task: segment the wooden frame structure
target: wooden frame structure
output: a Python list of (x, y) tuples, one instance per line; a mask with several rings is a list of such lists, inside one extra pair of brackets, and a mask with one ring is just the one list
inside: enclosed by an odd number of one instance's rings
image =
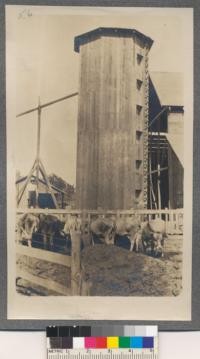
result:
[[(161, 111), (157, 114), (149, 124), (148, 126), (149, 132), (149, 170), (148, 174), (149, 180), (149, 195), (150, 209), (153, 209), (155, 206), (155, 209), (161, 210), (162, 206), (161, 201), (161, 172), (164, 171), (168, 170), (168, 166), (166, 166), (162, 167), (161, 159), (162, 155), (162, 151), (168, 149), (168, 146), (167, 141), (165, 137), (165, 133), (161, 133), (160, 130), (160, 119), (163, 113), (164, 113), (168, 110), (168, 106), (164, 106)], [(152, 153), (154, 152), (156, 151), (157, 164), (156, 169), (152, 170)], [(152, 175), (157, 173), (157, 189), (156, 187), (157, 197), (154, 191), (153, 180)], [(158, 132), (154, 133), (151, 131), (151, 127), (154, 122), (157, 122), (158, 126)], [(153, 135), (156, 139), (156, 141), (153, 141)]]
[(21, 190), (18, 195), (17, 202), (17, 206), (19, 206), (22, 198), (27, 187), (30, 182), (33, 175), (35, 174), (36, 178), (36, 207), (38, 207), (39, 182), (39, 175), (41, 174), (49, 193), (51, 194), (52, 199), (56, 209), (57, 207), (58, 209), (58, 204), (51, 185), (47, 174), (44, 166), (41, 160), (40, 155), (41, 130), (41, 117), (42, 109), (49, 106), (53, 105), (56, 103), (60, 102), (78, 95), (78, 92), (76, 92), (60, 98), (41, 105), (40, 102), (40, 97), (39, 99), (38, 106), (34, 108), (28, 110), (17, 115), (16, 117), (20, 117), (33, 112), (37, 111), (38, 115), (37, 122), (37, 140), (36, 157), (30, 171), (24, 184)]

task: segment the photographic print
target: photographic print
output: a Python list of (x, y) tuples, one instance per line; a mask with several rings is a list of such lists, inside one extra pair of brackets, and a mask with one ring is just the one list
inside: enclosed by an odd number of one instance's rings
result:
[(115, 319), (120, 312), (120, 319), (151, 320), (191, 320), (192, 216), (192, 137), (193, 115), (193, 40), (192, 36), (193, 22), (192, 9), (154, 8), (113, 8), (18, 6), (6, 6), (7, 149), (8, 162), (7, 202), (8, 224), (8, 319)]

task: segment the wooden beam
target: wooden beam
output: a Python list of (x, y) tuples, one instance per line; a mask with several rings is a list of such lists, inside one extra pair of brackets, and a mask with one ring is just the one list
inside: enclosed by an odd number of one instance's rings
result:
[(157, 120), (161, 118), (159, 117), (169, 108), (166, 106), (164, 107), (163, 108), (155, 117), (154, 117), (150, 123), (149, 122), (148, 128), (150, 128), (153, 123)]
[(22, 270), (17, 269), (16, 273), (16, 277), (19, 278), (21, 278), (39, 286), (46, 288), (55, 292), (62, 295), (69, 296), (71, 295), (71, 288), (68, 288), (50, 279), (44, 278), (42, 278), (38, 276), (32, 275), (32, 274)]
[(157, 185), (158, 201), (158, 209), (161, 209), (161, 191), (160, 187), (161, 183), (160, 178), (160, 165), (158, 162), (157, 169), (158, 167), (157, 173), (158, 171)]
[(39, 259), (43, 261), (46, 261), (62, 265), (67, 267), (71, 267), (71, 256), (66, 255), (48, 251), (42, 249), (34, 248), (18, 244), (16, 246), (16, 253), (20, 255), (24, 255), (29, 257)]
[(150, 175), (149, 173), (150, 177), (150, 199), (152, 195), (153, 202), (156, 209), (157, 209), (157, 205), (155, 196), (153, 188), (153, 183), (152, 178), (151, 174), (152, 176), (151, 165), (151, 157), (150, 160), (150, 165), (149, 163)]
[[(156, 170), (150, 171), (148, 174), (148, 175), (156, 173), (158, 173), (158, 169)], [(167, 168), (169, 167), (162, 167), (164, 168), (160, 168), (159, 172), (161, 172), (169, 169)]]
[(81, 285), (81, 268), (80, 255), (81, 237), (81, 233), (77, 231), (71, 231), (71, 235), (72, 251), (71, 274), (71, 283), (72, 295), (80, 295)]
[[(76, 93), (73, 93), (69, 95), (67, 95), (58, 99), (54, 100), (44, 104), (40, 105), (40, 108), (44, 108), (54, 104), (62, 101), (73, 97), (78, 95), (78, 92), (74, 92)], [(31, 109), (21, 113), (17, 114), (16, 117), (20, 117), (27, 114), (31, 113), (35, 111), (38, 111), (39, 106), (35, 107)]]
[(39, 173), (39, 167), (40, 149), (40, 142), (41, 124), (41, 112), (40, 99), (39, 97), (38, 106), (38, 111), (37, 128), (37, 140), (36, 157), (36, 191), (36, 207), (39, 207)]
[(46, 183), (48, 189), (52, 197), (54, 204), (57, 210), (59, 208), (56, 198), (52, 189), (52, 187), (49, 180), (47, 175), (46, 172), (46, 171), (41, 161), (41, 159), (39, 160), (40, 166), (40, 171)]
[[(162, 209), (158, 211), (158, 210), (143, 209), (117, 210), (106, 210), (102, 211), (96, 210), (87, 210), (84, 212), (88, 215), (100, 215), (104, 214), (105, 216), (108, 215), (114, 215), (121, 214), (128, 215), (141, 214), (145, 214), (149, 213), (152, 214), (156, 214), (159, 212), (162, 214), (168, 214), (170, 213), (183, 215), (184, 214), (184, 210), (183, 208), (177, 209)], [(26, 213), (38, 214), (45, 213), (43, 214), (65, 215), (69, 214), (76, 215), (81, 215), (82, 211), (81, 210), (73, 209), (43, 209), (37, 208), (39, 209), (31, 208), (26, 209), (22, 208), (18, 208), (17, 207), (16, 212), (18, 215)]]
[(78, 92), (76, 92), (65, 96), (49, 102), (42, 105), (41, 104), (41, 108), (44, 108), (54, 104), (65, 100), (73, 97), (78, 96)]
[(23, 186), (21, 191), (18, 197), (17, 202), (17, 206), (19, 206), (20, 202), (25, 191), (27, 186), (30, 181), (33, 174), (35, 170), (36, 164), (37, 161), (35, 159), (33, 166), (32, 166), (30, 171), (25, 182), (24, 186)]

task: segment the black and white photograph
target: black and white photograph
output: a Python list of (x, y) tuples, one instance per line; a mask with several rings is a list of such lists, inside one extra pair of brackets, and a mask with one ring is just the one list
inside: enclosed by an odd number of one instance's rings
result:
[(193, 14), (191, 9), (159, 8), (114, 8), (22, 6), (6, 6), (7, 149), (7, 202), (8, 232), (7, 242), (8, 254), (8, 319), (111, 319), (120, 311), (122, 319), (171, 320), (189, 320), (191, 315), (192, 221), (192, 158), (193, 96)]

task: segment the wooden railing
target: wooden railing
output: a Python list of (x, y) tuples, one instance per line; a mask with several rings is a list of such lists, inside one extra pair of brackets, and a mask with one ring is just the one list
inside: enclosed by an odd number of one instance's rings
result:
[(71, 241), (72, 245), (71, 250), (71, 256), (63, 254), (53, 252), (42, 249), (35, 248), (16, 243), (16, 253), (19, 255), (24, 255), (30, 258), (34, 258), (43, 261), (47, 261), (52, 263), (62, 265), (71, 268), (71, 287), (69, 288), (60, 284), (55, 281), (51, 279), (46, 278), (42, 278), (34, 275), (26, 271), (21, 269), (17, 269), (17, 278), (22, 278), (25, 280), (53, 291), (61, 295), (82, 295), (83, 287), (85, 287), (81, 273), (80, 249), (81, 233), (77, 231), (71, 231)]
[[(71, 234), (71, 256), (53, 252), (28, 246), (24, 246), (17, 241), (16, 248), (17, 254), (50, 262), (62, 265), (71, 269), (71, 287), (69, 288), (58, 283), (53, 280), (39, 277), (22, 270), (17, 270), (17, 276), (33, 283), (54, 291), (62, 295), (89, 295), (89, 284), (84, 278), (84, 274), (81, 267), (81, 255), (80, 251), (81, 243), (81, 233), (77, 231), (73, 231)], [(183, 234), (183, 209), (171, 210), (117, 210), (100, 210), (102, 209), (85, 211), (70, 209), (17, 209), (17, 217), (26, 213), (39, 214), (50, 214), (56, 216), (61, 220), (65, 220), (68, 215), (76, 215), (84, 220), (91, 221), (95, 218), (100, 217), (107, 217), (112, 216), (119, 218), (122, 216), (139, 217), (141, 221), (147, 220), (151, 220), (156, 218), (160, 218), (164, 220), (166, 224), (166, 232), (173, 235), (178, 234)]]
[(25, 213), (39, 214), (43, 213), (44, 214), (49, 214), (57, 216), (60, 220), (64, 220), (69, 214), (78, 216), (85, 219), (90, 222), (93, 219), (99, 217), (108, 217), (113, 216), (117, 218), (122, 217), (120, 216), (136, 217), (143, 221), (147, 220), (149, 221), (156, 218), (160, 218), (164, 220), (166, 224), (166, 232), (169, 234), (183, 234), (183, 209), (173, 209), (151, 210), (147, 209), (137, 210), (105, 210), (101, 209), (95, 210), (88, 210), (66, 209), (21, 209), (17, 208), (17, 215), (21, 215)]

